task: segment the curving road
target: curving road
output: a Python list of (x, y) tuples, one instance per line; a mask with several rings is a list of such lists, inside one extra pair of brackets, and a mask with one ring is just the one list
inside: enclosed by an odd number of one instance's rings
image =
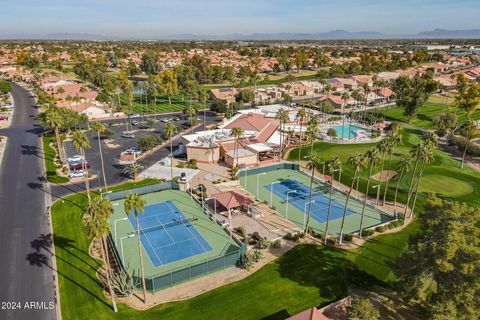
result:
[(15, 111), (11, 127), (0, 130), (0, 135), (7, 136), (8, 140), (0, 170), (0, 319), (22, 319), (49, 320), (56, 319), (56, 308), (54, 282), (54, 265), (52, 264), (51, 241), (48, 212), (46, 203), (51, 203), (48, 186), (43, 177), (45, 176), (40, 137), (42, 129), (35, 125), (35, 117), (38, 111), (26, 90), (13, 83), (13, 95), (15, 103)]

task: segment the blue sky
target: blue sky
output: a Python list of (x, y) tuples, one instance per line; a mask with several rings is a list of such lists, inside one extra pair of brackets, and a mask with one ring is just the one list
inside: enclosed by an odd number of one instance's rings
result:
[(304, 32), (311, 33), (342, 29), (350, 31), (378, 31), (389, 34), (402, 34), (430, 30), (437, 28), (454, 29), (471, 29), (480, 28), (480, 0), (322, 0), (169, 0), (79, 0), (75, 1), (63, 0), (14, 0), (2, 2), (0, 14), (0, 34), (24, 33), (37, 34), (62, 32), (99, 34), (118, 36), (157, 35), (167, 35), (184, 33), (205, 34), (214, 34), (269, 32)]

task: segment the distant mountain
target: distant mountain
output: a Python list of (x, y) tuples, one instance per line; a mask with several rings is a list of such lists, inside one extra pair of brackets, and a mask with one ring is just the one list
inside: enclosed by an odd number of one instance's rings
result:
[(0, 34), (0, 39), (17, 39), (22, 40), (26, 39), (37, 40), (178, 40), (182, 41), (195, 40), (228, 40), (232, 41), (263, 40), (338, 40), (401, 39), (480, 39), (480, 29), (464, 30), (454, 30), (436, 29), (432, 31), (423, 31), (416, 34), (386, 34), (379, 32), (364, 31), (356, 32), (351, 32), (344, 30), (336, 30), (319, 33), (290, 33), (286, 32), (274, 33), (263, 33), (243, 34), (237, 33), (221, 35), (176, 34), (168, 35), (135, 36), (124, 37), (120, 36), (116, 37), (84, 33), (63, 33), (39, 34)]

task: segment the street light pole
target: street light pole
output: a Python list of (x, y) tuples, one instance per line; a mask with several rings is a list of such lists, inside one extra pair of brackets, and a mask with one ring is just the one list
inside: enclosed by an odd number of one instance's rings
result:
[(379, 204), (380, 188), (379, 189), (380, 185), (379, 183), (378, 185), (372, 186), (373, 189), (377, 189), (376, 204), (377, 207)]
[(287, 192), (286, 203), (286, 218), (288, 221), (288, 213), (289, 197), (289, 193), (295, 193), (298, 191), (296, 190), (292, 190)]

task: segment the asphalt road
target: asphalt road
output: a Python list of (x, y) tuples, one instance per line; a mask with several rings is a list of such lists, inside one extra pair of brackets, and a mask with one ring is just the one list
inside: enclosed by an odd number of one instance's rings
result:
[(51, 239), (48, 215), (45, 202), (46, 190), (45, 176), (40, 141), (41, 127), (35, 126), (34, 118), (38, 112), (27, 92), (18, 86), (13, 84), (13, 95), (15, 103), (15, 111), (11, 128), (0, 130), (0, 135), (8, 136), (8, 140), (0, 172), (0, 319), (24, 319), (46, 320), (56, 319), (55, 296), (51, 248)]

